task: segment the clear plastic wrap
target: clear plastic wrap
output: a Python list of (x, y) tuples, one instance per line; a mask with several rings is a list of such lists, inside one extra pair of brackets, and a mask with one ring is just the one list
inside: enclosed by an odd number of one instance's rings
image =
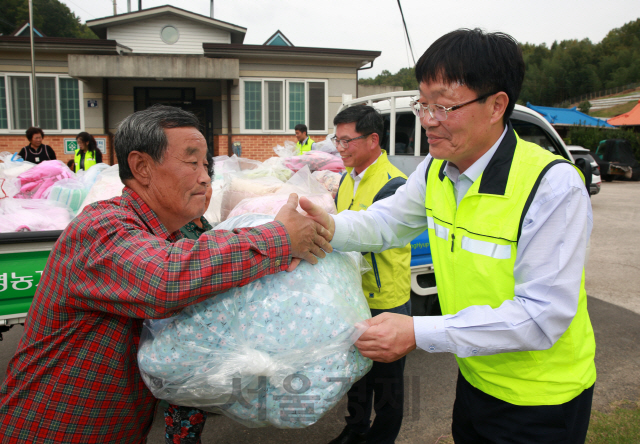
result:
[(117, 164), (102, 171), (97, 177), (95, 182), (89, 191), (86, 197), (80, 206), (79, 213), (86, 206), (98, 201), (112, 199), (110, 198), (121, 196), (124, 185), (120, 179), (119, 174), (119, 168)]
[(334, 134), (328, 134), (324, 141), (317, 142), (312, 145), (312, 150), (322, 151), (334, 155), (340, 155), (335, 145), (331, 139), (334, 137)]
[[(238, 203), (230, 213), (228, 217), (232, 217), (248, 213), (255, 213), (273, 215), (275, 216), (278, 212), (287, 202), (291, 193), (295, 193), (300, 197), (304, 196), (310, 200), (315, 204), (320, 206), (326, 211), (331, 214), (337, 214), (337, 212), (333, 198), (327, 190), (313, 178), (307, 165), (291, 177), (275, 194), (251, 198), (244, 199)], [(299, 205), (297, 209), (301, 214), (306, 215), (306, 213)]]
[(273, 148), (274, 151), (277, 156), (280, 157), (286, 158), (294, 156), (297, 154), (296, 144), (291, 141), (284, 141), (283, 146), (279, 145)]
[(235, 207), (239, 203), (244, 199), (258, 197), (277, 193), (284, 184), (284, 182), (276, 177), (267, 175), (255, 175), (253, 170), (225, 174), (222, 196), (220, 215), (220, 220), (224, 221)]
[(49, 196), (50, 189), (54, 184), (60, 180), (70, 178), (75, 178), (75, 174), (60, 160), (50, 160), (42, 162), (19, 175), (18, 178), (21, 182), (21, 187), (20, 192), (16, 194), (15, 198), (32, 199), (45, 199)]
[(41, 199), (16, 199), (8, 197), (4, 199), (0, 199), (0, 232), (37, 231), (60, 230), (65, 229), (70, 222), (73, 216), (67, 208), (58, 202)]
[(326, 190), (330, 192), (334, 199), (339, 188), (341, 177), (342, 179), (342, 174), (329, 171), (316, 171), (312, 173), (312, 177), (318, 181)]
[[(221, 413), (249, 427), (275, 426), (281, 428), (303, 428), (314, 423), (333, 407), (356, 381), (369, 371), (372, 362), (363, 357), (353, 345), (364, 329), (361, 323), (371, 315), (361, 287), (361, 254), (333, 252), (314, 266), (303, 261), (293, 273), (282, 272), (268, 276), (186, 308), (177, 317), (161, 320), (145, 320), (137, 359), (143, 379), (156, 397), (178, 405), (193, 406), (209, 411)], [(230, 229), (261, 224), (272, 221), (273, 217), (258, 215), (245, 215), (222, 222), (216, 229)]]
[(70, 178), (60, 180), (54, 184), (50, 189), (48, 199), (54, 201), (56, 201), (66, 206), (75, 214), (76, 214), (87, 195), (89, 189), (84, 182), (77, 179)]
[(312, 172), (322, 170), (327, 170), (337, 172), (341, 172), (345, 170), (344, 164), (340, 156), (336, 156), (322, 151), (310, 151), (303, 154), (303, 155), (291, 157), (286, 159), (285, 165), (293, 171), (298, 171), (307, 164)]
[(3, 173), (3, 177), (7, 179), (15, 179), (21, 174), (27, 171), (35, 166), (36, 164), (23, 160), (22, 157), (18, 156), (17, 153), (4, 152), (0, 152), (0, 169)]

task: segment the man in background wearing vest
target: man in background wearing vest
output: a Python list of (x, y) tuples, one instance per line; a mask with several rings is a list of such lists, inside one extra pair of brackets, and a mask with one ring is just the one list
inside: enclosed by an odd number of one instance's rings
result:
[[(341, 181), (336, 198), (336, 205), (338, 212), (349, 210), (359, 211), (367, 209), (371, 204), (394, 194), (397, 189), (406, 183), (406, 176), (388, 161), (386, 152), (379, 147), (385, 125), (382, 116), (371, 106), (359, 105), (347, 108), (338, 114), (333, 121), (336, 131), (333, 141), (341, 156), (347, 170)], [(384, 443), (393, 444), (401, 428), (403, 416), (404, 390), (403, 377), (405, 361), (404, 357), (388, 363), (375, 362), (370, 372), (352, 386), (348, 393), (348, 408), (347, 427), (329, 444)], [(363, 275), (363, 290), (373, 316), (386, 312), (410, 315), (410, 267), (411, 251), (408, 243), (401, 247), (390, 249), (381, 253), (368, 253), (364, 255), (372, 270)], [(372, 405), (375, 409), (376, 417), (372, 425), (370, 419)]]
[(311, 138), (307, 136), (307, 126), (303, 124), (299, 124), (295, 126), (295, 136), (298, 141), (296, 144), (296, 155), (301, 155), (305, 153), (310, 151), (314, 142)]
[(367, 321), (369, 328), (356, 343), (363, 355), (382, 362), (393, 362), (418, 347), (428, 352), (454, 352), (459, 366), (452, 430), (455, 443), (584, 443), (587, 431), (596, 376), (594, 332), (589, 319), (584, 281), (585, 250), (593, 226), (589, 196), (580, 173), (571, 163), (517, 136), (509, 120), (520, 91), (525, 69), (521, 50), (512, 36), (466, 29), (452, 32), (433, 42), (415, 66), (420, 93), (412, 107), (426, 132), (431, 152), (395, 195), (371, 205), (366, 212), (345, 211), (335, 216), (319, 214), (314, 218), (334, 232), (332, 247), (345, 251), (381, 251), (402, 246), (428, 227), (442, 316), (412, 317), (386, 312)]

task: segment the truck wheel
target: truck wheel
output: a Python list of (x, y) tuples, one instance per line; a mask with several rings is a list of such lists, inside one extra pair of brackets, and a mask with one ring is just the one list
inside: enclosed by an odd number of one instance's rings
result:
[(640, 181), (640, 167), (635, 167), (637, 168), (633, 168), (632, 172), (632, 176), (631, 180), (636, 181)]
[(602, 180), (606, 181), (607, 182), (612, 182), (614, 180), (614, 176), (613, 175), (603, 174), (601, 176)]

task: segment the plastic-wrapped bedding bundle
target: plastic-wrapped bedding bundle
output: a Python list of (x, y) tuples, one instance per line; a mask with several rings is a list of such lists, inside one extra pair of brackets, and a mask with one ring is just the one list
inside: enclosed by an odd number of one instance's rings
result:
[(65, 229), (72, 219), (72, 215), (68, 208), (57, 202), (44, 199), (16, 199), (8, 197), (0, 200), (0, 232), (40, 231), (59, 230)]
[[(305, 166), (292, 176), (275, 194), (245, 199), (239, 202), (230, 213), (228, 217), (233, 217), (247, 213), (255, 213), (273, 215), (275, 216), (278, 212), (287, 202), (291, 193), (296, 193), (299, 197), (303, 196), (309, 199), (313, 203), (321, 207), (330, 214), (337, 214), (335, 204), (332, 196), (311, 174), (308, 167)], [(297, 210), (304, 215), (307, 214), (299, 205)]]
[(313, 150), (303, 154), (303, 155), (291, 157), (286, 159), (285, 165), (293, 171), (297, 171), (307, 164), (312, 172), (322, 170), (327, 170), (340, 173), (346, 169), (340, 156), (336, 156), (322, 151), (313, 151)]
[[(236, 288), (200, 303), (186, 308), (177, 316), (162, 320), (146, 320), (138, 353), (138, 362), (144, 381), (156, 397), (179, 405), (192, 406), (214, 412), (220, 412), (249, 427), (273, 425), (280, 428), (303, 428), (314, 423), (333, 407), (356, 381), (369, 371), (372, 362), (360, 354), (352, 344), (361, 332), (355, 325), (371, 316), (361, 288), (360, 254), (334, 252), (314, 265), (302, 262), (293, 273), (282, 272), (259, 279), (243, 287)], [(216, 229), (230, 229), (272, 222), (274, 217), (249, 214), (223, 221)]]
[(119, 166), (116, 164), (105, 169), (100, 172), (95, 179), (95, 182), (82, 202), (79, 207), (78, 213), (81, 212), (84, 207), (98, 201), (112, 199), (110, 198), (121, 196), (124, 185), (119, 176)]

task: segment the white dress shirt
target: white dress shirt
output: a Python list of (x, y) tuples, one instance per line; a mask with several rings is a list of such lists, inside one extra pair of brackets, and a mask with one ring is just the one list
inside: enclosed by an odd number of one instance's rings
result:
[[(515, 284), (514, 298), (504, 301), (500, 307), (472, 306), (450, 315), (413, 318), (417, 347), (430, 352), (451, 352), (463, 357), (529, 350), (542, 350), (550, 348), (568, 328), (576, 312), (587, 244), (593, 223), (590, 199), (583, 182), (574, 167), (565, 162), (551, 167), (542, 179), (533, 201), (525, 217), (518, 245), (514, 269)], [(331, 245), (338, 250), (379, 252), (391, 248), (404, 246), (427, 228), (425, 204), (425, 171), (432, 156), (428, 156), (393, 196), (374, 203), (365, 212), (345, 211), (333, 216), (336, 229)], [(473, 182), (482, 174), (507, 130), (489, 151), (461, 175), (453, 165), (446, 165), (447, 176), (454, 182), (458, 205)]]

